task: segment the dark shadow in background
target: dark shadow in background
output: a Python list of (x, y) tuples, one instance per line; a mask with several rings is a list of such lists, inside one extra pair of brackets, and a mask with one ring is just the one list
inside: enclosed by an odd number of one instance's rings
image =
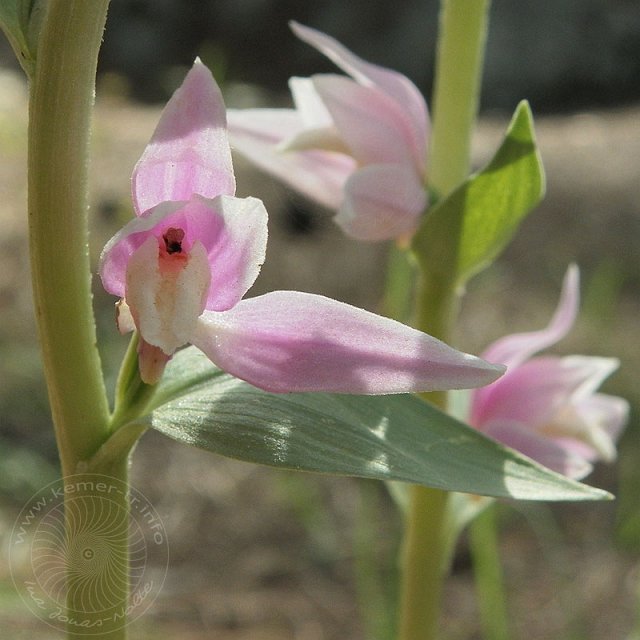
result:
[[(129, 82), (132, 97), (146, 101), (165, 101), (177, 84), (169, 73), (174, 66), (189, 65), (198, 54), (216, 71), (217, 79), (247, 82), (284, 94), (288, 77), (333, 70), (332, 65), (310, 47), (299, 42), (287, 28), (291, 18), (331, 34), (362, 57), (405, 73), (429, 96), (431, 87), (439, 0), (408, 0), (402, 3), (365, 0), (327, 0), (320, 3), (308, 3), (295, 0), (112, 0), (99, 69), (124, 75)], [(483, 95), (483, 108), (511, 110), (521, 98), (528, 98), (538, 113), (608, 106), (640, 99), (640, 5), (634, 0), (539, 0), (534, 3), (493, 0)]]

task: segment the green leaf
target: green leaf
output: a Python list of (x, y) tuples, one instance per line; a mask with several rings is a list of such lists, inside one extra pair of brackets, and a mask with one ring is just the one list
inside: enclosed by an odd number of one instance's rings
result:
[(46, 10), (46, 3), (42, 0), (0, 0), (0, 27), (5, 34), (11, 45), (17, 58), (27, 75), (32, 78), (35, 67), (35, 57), (39, 33)]
[(608, 498), (607, 493), (576, 482), (546, 469), (524, 457), (501, 446), (414, 396), (360, 396), (317, 394), (269, 394), (220, 371), (196, 348), (188, 348), (176, 354), (168, 366), (151, 405), (150, 414), (141, 420), (175, 440), (237, 459), (283, 468), (415, 483), (444, 489), (501, 497), (543, 500), (590, 500)]
[(532, 115), (528, 103), (524, 100), (517, 107), (502, 144), (488, 165), (479, 173), (474, 175), (430, 210), (414, 240), (413, 247), (422, 265), (427, 271), (456, 284), (460, 285), (492, 262), (505, 247), (526, 215), (538, 204), (544, 195), (545, 183), (542, 163), (536, 146)]

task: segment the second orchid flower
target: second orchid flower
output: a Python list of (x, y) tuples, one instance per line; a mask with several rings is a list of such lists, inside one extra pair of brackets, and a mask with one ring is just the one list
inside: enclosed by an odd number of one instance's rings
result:
[(291, 78), (290, 85), (295, 109), (250, 109), (229, 111), (229, 130), (233, 147), (262, 169), (276, 176), (307, 197), (337, 212), (335, 220), (348, 235), (363, 241), (377, 241), (406, 237), (414, 232), (427, 205), (426, 180), (427, 146), (429, 123), (425, 100), (414, 84), (402, 74), (364, 61), (349, 51), (334, 39), (316, 30), (292, 22), (291, 28), (298, 37), (324, 54), (351, 77), (334, 74), (321, 74), (306, 78)]
[(487, 435), (570, 477), (581, 479), (589, 473), (595, 460), (612, 461), (616, 455), (615, 443), (626, 424), (629, 408), (628, 402), (622, 398), (596, 392), (598, 387), (619, 365), (615, 358), (573, 355), (562, 357), (533, 355), (556, 342), (570, 330), (577, 316), (579, 299), (579, 275), (577, 267), (571, 266), (567, 272), (558, 308), (549, 325), (543, 330), (506, 336), (490, 345), (482, 355), (487, 359), (504, 362), (509, 370), (500, 380), (486, 387), (472, 392), (469, 422)]

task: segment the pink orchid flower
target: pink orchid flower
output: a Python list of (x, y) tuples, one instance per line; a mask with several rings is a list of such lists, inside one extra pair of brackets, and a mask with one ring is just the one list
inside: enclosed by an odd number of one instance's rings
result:
[(404, 237), (414, 232), (427, 205), (426, 178), (428, 115), (425, 99), (408, 78), (394, 71), (363, 61), (332, 38), (313, 29), (291, 22), (292, 29), (298, 37), (324, 54), (351, 77), (333, 74), (314, 75), (310, 78), (290, 78), (290, 85), (295, 109), (253, 109), (229, 111), (229, 131), (233, 147), (262, 169), (277, 177), (302, 194), (337, 212), (335, 220), (348, 235), (362, 241), (377, 241)]
[(616, 457), (615, 443), (627, 420), (629, 406), (624, 399), (596, 392), (600, 385), (619, 365), (617, 359), (574, 355), (565, 357), (545, 356), (531, 357), (537, 352), (555, 343), (567, 334), (576, 319), (579, 302), (579, 275), (577, 267), (573, 266), (567, 271), (559, 305), (549, 325), (540, 331), (510, 335), (495, 342), (481, 355), (485, 358), (507, 364), (507, 372), (499, 381), (471, 393), (470, 423), (484, 433), (510, 447), (518, 450), (548, 467), (576, 479), (585, 477), (592, 469), (591, 462), (598, 460), (611, 461)]
[(136, 217), (108, 242), (101, 257), (100, 273), (105, 290), (119, 297), (118, 327), (123, 333), (137, 328), (139, 335), (139, 363), (142, 380), (155, 384), (173, 353), (188, 342), (199, 348), (220, 368), (263, 389), (276, 392), (309, 391), (378, 394), (470, 387), (493, 382), (505, 369), (460, 352), (431, 337), (390, 319), (317, 295), (284, 290), (241, 300), (258, 275), (265, 256), (267, 236), (267, 213), (261, 201), (254, 198), (237, 199), (222, 95), (209, 71), (198, 60), (167, 105), (150, 142), (133, 171), (132, 188)]

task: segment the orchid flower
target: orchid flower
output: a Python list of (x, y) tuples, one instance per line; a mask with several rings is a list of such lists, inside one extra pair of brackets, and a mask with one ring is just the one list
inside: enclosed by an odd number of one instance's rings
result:
[(427, 205), (426, 178), (428, 115), (425, 100), (413, 83), (403, 74), (363, 61), (326, 34), (292, 22), (291, 28), (298, 37), (324, 54), (351, 77), (332, 74), (315, 75), (310, 78), (291, 78), (289, 84), (296, 109), (250, 109), (229, 111), (229, 131), (233, 147), (262, 169), (277, 177), (302, 194), (337, 212), (335, 220), (347, 234), (359, 240), (374, 241), (405, 237), (414, 232)]
[(315, 391), (376, 394), (472, 387), (494, 381), (504, 369), (458, 351), (425, 334), (387, 318), (321, 296), (284, 290), (244, 300), (243, 296), (255, 281), (265, 256), (267, 236), (267, 213), (260, 199), (234, 197), (235, 181), (227, 136), (225, 110), (220, 90), (206, 67), (197, 59), (185, 80), (167, 104), (151, 140), (133, 171), (132, 192), (136, 217), (109, 241), (101, 255), (100, 274), (105, 290), (119, 297), (117, 322), (121, 333), (136, 329), (140, 337), (138, 350), (141, 378), (148, 383), (156, 383), (174, 351), (191, 342), (222, 369), (267, 391)]
[(531, 357), (537, 352), (552, 345), (565, 336), (575, 322), (579, 303), (579, 274), (576, 266), (571, 266), (567, 272), (559, 305), (549, 325), (544, 330), (507, 336), (490, 345), (482, 356), (492, 361), (498, 361), (507, 365), (508, 371), (499, 381), (471, 393), (470, 424), (491, 437), (525, 454), (552, 469), (577, 479), (586, 476), (592, 469), (591, 462), (598, 460), (611, 461), (616, 457), (615, 443), (626, 422), (629, 408), (625, 399), (596, 392), (600, 385), (619, 365), (617, 359), (574, 355), (564, 357), (546, 356)]

